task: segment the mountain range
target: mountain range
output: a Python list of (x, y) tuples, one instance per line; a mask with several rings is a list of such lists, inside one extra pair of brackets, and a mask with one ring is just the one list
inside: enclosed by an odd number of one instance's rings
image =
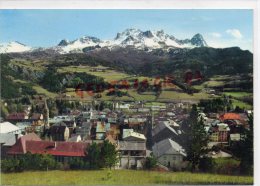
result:
[(198, 47), (209, 47), (201, 34), (196, 34), (190, 39), (183, 39), (185, 40), (178, 39), (171, 35), (167, 34), (162, 30), (158, 31), (143, 31), (139, 29), (127, 29), (122, 32), (117, 34), (115, 38), (111, 40), (102, 40), (98, 38), (89, 36), (84, 36), (73, 41), (69, 41), (65, 39), (60, 41), (58, 45), (47, 48), (35, 48), (28, 46), (16, 41), (5, 44), (0, 44), (0, 53), (12, 53), (31, 52), (46, 51), (59, 54), (75, 53), (79, 53), (101, 49), (105, 49), (112, 50), (119, 48), (126, 48), (131, 47), (140, 50), (151, 51), (155, 49), (162, 49), (166, 51), (173, 49), (190, 49)]

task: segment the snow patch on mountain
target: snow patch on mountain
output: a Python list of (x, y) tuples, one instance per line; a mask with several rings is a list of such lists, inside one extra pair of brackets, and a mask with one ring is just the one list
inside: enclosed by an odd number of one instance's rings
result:
[(10, 53), (23, 52), (27, 52), (32, 50), (32, 47), (30, 47), (16, 41), (12, 42), (10, 42), (6, 44), (0, 44), (0, 53)]
[[(111, 40), (101, 40), (95, 37), (85, 36), (75, 40), (69, 41), (64, 39), (60, 41), (60, 43), (56, 46), (48, 48), (46, 49), (54, 51), (61, 54), (72, 53), (80, 53), (85, 52), (91, 50), (96, 50), (100, 48), (107, 48), (111, 50), (114, 48), (122, 47), (125, 48), (130, 46), (131, 47), (142, 50), (150, 51), (154, 49), (159, 49), (159, 48), (167, 50), (170, 48), (185, 48), (204, 47), (208, 46), (206, 42), (201, 34), (196, 34), (190, 39), (180, 40), (171, 35), (167, 34), (162, 30), (157, 31), (153, 31), (147, 30), (148, 31), (143, 31), (139, 29), (130, 28), (125, 30), (122, 32), (117, 34), (115, 38)], [(0, 46), (0, 53), (21, 52), (30, 51), (31, 47), (26, 46), (17, 42), (13, 42), (7, 46)]]

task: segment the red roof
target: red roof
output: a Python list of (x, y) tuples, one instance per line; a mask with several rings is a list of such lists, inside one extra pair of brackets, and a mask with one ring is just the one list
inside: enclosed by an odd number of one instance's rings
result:
[(29, 140), (25, 142), (25, 150), (24, 148), (21, 152), (21, 147), (15, 147), (13, 146), (8, 152), (8, 154), (25, 154), (26, 152), (30, 152), (34, 154), (50, 154), (56, 156), (67, 156), (78, 157), (82, 157), (86, 155), (85, 152), (88, 145), (88, 143), (78, 142), (60, 142), (42, 141), (31, 141)]
[(25, 115), (26, 117), (25, 113), (13, 113), (9, 114), (6, 118), (6, 120), (21, 120), (25, 119)]
[(239, 114), (233, 113), (224, 113), (226, 114), (222, 114), (219, 118), (221, 121), (228, 120), (241, 120), (241, 118)]
[(18, 140), (11, 148), (8, 152), (9, 153), (10, 151), (10, 154), (22, 154), (26, 153), (26, 141), (30, 140), (37, 141), (41, 141), (40, 137), (34, 133), (30, 133), (28, 134), (23, 136), (18, 139)]

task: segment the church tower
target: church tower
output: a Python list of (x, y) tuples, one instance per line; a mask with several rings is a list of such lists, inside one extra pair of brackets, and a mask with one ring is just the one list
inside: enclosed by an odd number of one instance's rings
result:
[(48, 129), (49, 127), (49, 110), (46, 99), (45, 97), (44, 104), (44, 117), (45, 125)]

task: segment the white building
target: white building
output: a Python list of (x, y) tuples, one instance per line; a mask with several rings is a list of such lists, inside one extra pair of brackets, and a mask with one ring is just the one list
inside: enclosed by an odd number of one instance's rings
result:
[(22, 129), (18, 127), (17, 126), (12, 124), (13, 123), (7, 122), (4, 122), (0, 123), (0, 133), (4, 133), (7, 134), (5, 133), (12, 134), (21, 134)]
[(186, 164), (183, 160), (185, 156), (186, 157), (187, 156), (185, 150), (179, 144), (174, 141), (170, 139), (166, 139), (159, 142), (160, 143), (155, 143), (155, 144), (152, 148), (153, 154), (157, 159), (159, 163), (169, 168), (174, 168), (180, 170), (186, 166)]

